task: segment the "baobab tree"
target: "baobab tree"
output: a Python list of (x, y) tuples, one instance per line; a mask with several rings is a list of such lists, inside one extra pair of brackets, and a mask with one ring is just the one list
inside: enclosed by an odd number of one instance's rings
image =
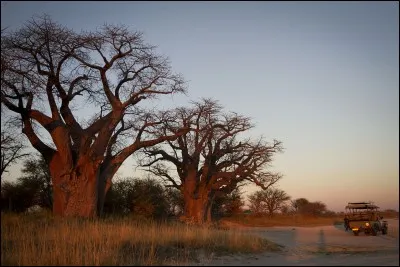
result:
[[(245, 133), (253, 127), (249, 118), (233, 113), (223, 113), (221, 107), (216, 101), (209, 99), (203, 99), (193, 103), (193, 107), (187, 108), (177, 108), (174, 116), (182, 128), (190, 128), (191, 130), (164, 145), (159, 145), (144, 149), (145, 156), (140, 164), (154, 174), (162, 177), (172, 185), (180, 190), (184, 199), (184, 219), (200, 224), (211, 220), (211, 210), (213, 201), (216, 196), (230, 193), (243, 183), (249, 182), (254, 183), (265, 189), (277, 182), (282, 176), (267, 170), (274, 154), (282, 150), (281, 142), (275, 140), (271, 145), (261, 138), (255, 141), (241, 137), (240, 133)], [(161, 134), (167, 134), (176, 128), (175, 124), (170, 126), (166, 124)]]
[[(53, 187), (53, 211), (55, 215), (93, 217), (101, 213), (105, 195), (111, 184), (111, 179), (124, 161), (138, 149), (168, 140), (172, 140), (184, 132), (171, 132), (167, 135), (149, 137), (148, 133), (153, 131), (165, 121), (168, 121), (168, 113), (157, 112), (151, 113), (139, 108), (139, 103), (160, 95), (180, 93), (185, 92), (185, 83), (181, 76), (172, 72), (169, 61), (155, 52), (155, 47), (144, 43), (141, 32), (131, 31), (125, 26), (106, 25), (95, 31), (77, 33), (51, 20), (47, 15), (29, 21), (19, 30), (2, 34), (1, 51), (1, 102), (20, 119), (22, 131), (34, 148), (42, 154), (49, 166)], [(91, 108), (91, 118), (85, 117), (85, 113), (77, 112), (79, 105)], [(39, 135), (40, 131), (47, 132), (50, 138), (45, 139)]]

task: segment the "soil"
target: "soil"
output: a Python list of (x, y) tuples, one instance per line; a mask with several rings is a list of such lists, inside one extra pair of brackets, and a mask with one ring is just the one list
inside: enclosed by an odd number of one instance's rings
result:
[(261, 254), (224, 256), (218, 257), (208, 256), (200, 260), (200, 262), (192, 265), (203, 266), (295, 266), (364, 266), (399, 266), (399, 240), (398, 233), (399, 223), (398, 219), (388, 219), (389, 226), (388, 235), (383, 235), (379, 232), (377, 236), (371, 236), (361, 233), (355, 237), (351, 231), (345, 231), (343, 225), (336, 225), (309, 227), (240, 227), (240, 225), (232, 225), (232, 226), (267, 239), (285, 247), (282, 252), (266, 252)]

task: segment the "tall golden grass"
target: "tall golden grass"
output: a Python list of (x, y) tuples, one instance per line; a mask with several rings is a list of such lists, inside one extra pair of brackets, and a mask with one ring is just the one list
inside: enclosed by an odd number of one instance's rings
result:
[(238, 230), (231, 230), (227, 231), (201, 227), (188, 226), (178, 223), (159, 223), (147, 220), (135, 220), (131, 218), (112, 218), (97, 220), (59, 219), (46, 215), (27, 215), (1, 214), (1, 265), (106, 265), (185, 265), (197, 259), (200, 252), (206, 255), (225, 253), (275, 251), (281, 249), (277, 245), (260, 238), (248, 235)]

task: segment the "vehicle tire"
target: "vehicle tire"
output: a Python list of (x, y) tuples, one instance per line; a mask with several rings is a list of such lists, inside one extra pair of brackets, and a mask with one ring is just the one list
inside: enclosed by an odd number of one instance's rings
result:
[(353, 231), (354, 235), (357, 236), (359, 235), (359, 231)]

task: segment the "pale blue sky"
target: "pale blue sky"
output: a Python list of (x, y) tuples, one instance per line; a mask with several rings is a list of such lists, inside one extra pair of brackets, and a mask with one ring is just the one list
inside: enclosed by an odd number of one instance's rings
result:
[[(47, 13), (58, 22), (76, 30), (92, 30), (104, 23), (124, 24), (135, 30), (142, 31), (147, 42), (158, 46), (158, 51), (170, 57), (174, 71), (182, 73), (188, 82), (188, 96), (181, 96), (162, 98), (164, 106), (183, 105), (201, 97), (211, 97), (217, 99), (225, 108), (252, 117), (257, 126), (252, 133), (255, 137), (263, 135), (271, 141), (273, 137), (284, 142), (285, 152), (276, 157), (273, 167), (284, 175), (278, 186), (294, 198), (304, 197), (311, 201), (322, 201), (330, 210), (341, 211), (349, 201), (373, 201), (383, 208), (399, 209), (399, 2), (117, 2), (44, 2), (2, 2), (1, 17), (1, 27), (17, 28), (35, 14)], [(122, 175), (135, 175), (130, 171), (132, 162), (127, 162), (122, 168)], [(256, 187), (250, 187), (247, 191), (252, 192)]]

